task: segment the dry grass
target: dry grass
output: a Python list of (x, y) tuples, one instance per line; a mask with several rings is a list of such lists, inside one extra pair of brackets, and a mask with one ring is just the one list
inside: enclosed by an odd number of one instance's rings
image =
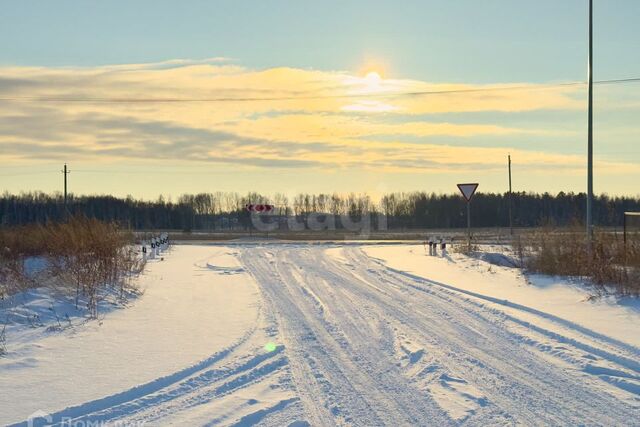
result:
[[(123, 299), (133, 289), (130, 281), (131, 277), (142, 270), (143, 264), (133, 251), (133, 235), (120, 231), (116, 225), (82, 217), (75, 217), (64, 223), (52, 223), (45, 225), (32, 225), (0, 230), (0, 298), (30, 288), (45, 286), (52, 288), (74, 298), (77, 306), (83, 301), (92, 316), (96, 316), (100, 297), (107, 292), (118, 292)], [(37, 274), (27, 270), (26, 261), (31, 258), (41, 259), (44, 269)]]
[(0, 357), (3, 356), (7, 354), (6, 337), (6, 323), (4, 323), (0, 329)]
[(611, 233), (600, 232), (595, 233), (593, 242), (589, 251), (583, 228), (577, 228), (559, 230), (548, 228), (522, 236), (515, 245), (517, 253), (521, 254), (525, 266), (531, 271), (553, 275), (562, 275), (587, 278), (596, 288), (600, 292), (605, 292), (613, 288), (619, 294), (640, 296), (640, 236), (632, 234), (625, 245), (621, 236)]
[(458, 253), (469, 256), (480, 251), (480, 247), (472, 240), (468, 240), (466, 241), (462, 241), (452, 246), (453, 252)]

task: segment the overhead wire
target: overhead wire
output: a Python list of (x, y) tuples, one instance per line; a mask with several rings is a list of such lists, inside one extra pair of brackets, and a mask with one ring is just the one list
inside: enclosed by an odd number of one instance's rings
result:
[[(429, 95), (493, 92), (531, 90), (540, 90), (587, 85), (585, 81), (566, 82), (543, 84), (534, 84), (486, 87), (398, 92), (358, 93), (344, 94), (308, 95), (297, 95), (266, 97), (228, 97), (206, 98), (145, 98), (123, 97), (55, 97), (49, 96), (35, 97), (22, 97), (18, 96), (8, 97), (0, 97), (0, 102), (54, 102), (119, 103), (179, 103), (258, 102), (292, 101), (299, 100), (341, 99), (350, 98), (390, 98), (413, 97)], [(623, 78), (593, 81), (597, 85), (640, 83), (640, 77)]]

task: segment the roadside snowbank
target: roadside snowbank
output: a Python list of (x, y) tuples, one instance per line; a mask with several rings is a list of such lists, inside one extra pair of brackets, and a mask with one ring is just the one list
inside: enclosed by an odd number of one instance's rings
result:
[[(145, 272), (138, 280), (144, 295), (131, 303), (131, 307), (106, 313), (99, 321), (79, 322), (61, 331), (48, 332), (46, 327), (34, 327), (29, 322), (10, 329), (7, 334), (8, 355), (0, 359), (0, 424), (22, 421), (36, 411), (54, 412), (63, 408), (109, 395), (157, 380), (180, 371), (234, 344), (256, 324), (260, 296), (254, 284), (245, 274), (227, 274), (239, 271), (227, 249), (198, 246), (178, 246), (166, 255), (165, 261), (150, 261)], [(45, 312), (51, 303), (51, 297), (40, 293), (27, 299)], [(0, 307), (0, 319), (4, 321), (4, 314)]]

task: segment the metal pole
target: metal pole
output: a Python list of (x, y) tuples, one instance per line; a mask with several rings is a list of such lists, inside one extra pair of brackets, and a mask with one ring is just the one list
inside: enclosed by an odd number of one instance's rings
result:
[(512, 185), (511, 164), (511, 158), (509, 153), (508, 158), (508, 162), (509, 184), (509, 219), (510, 235), (513, 235), (513, 228), (512, 207)]
[(64, 216), (65, 220), (68, 219), (68, 207), (67, 186), (67, 176), (69, 172), (67, 168), (67, 164), (65, 162), (64, 166), (63, 171), (62, 170), (64, 177)]
[(593, 218), (592, 214), (593, 202), (593, 0), (589, 0), (589, 32), (588, 75), (588, 171), (587, 169), (588, 176), (586, 216), (587, 238), (590, 248), (593, 235)]
[(469, 249), (471, 246), (471, 226), (470, 207), (470, 201), (467, 201), (467, 219), (468, 233), (468, 237)]
[(64, 164), (64, 168), (63, 172), (64, 176), (64, 205), (66, 211), (67, 205), (67, 166), (68, 165)]
[(627, 246), (627, 216), (626, 212), (625, 212), (622, 217), (623, 217), (622, 222), (622, 240), (624, 243), (624, 247), (626, 250)]
[[(252, 235), (252, 211), (250, 210), (248, 211), (249, 217), (249, 232), (250, 238)], [(249, 199), (249, 203), (250, 205), (252, 204), (251, 199)]]

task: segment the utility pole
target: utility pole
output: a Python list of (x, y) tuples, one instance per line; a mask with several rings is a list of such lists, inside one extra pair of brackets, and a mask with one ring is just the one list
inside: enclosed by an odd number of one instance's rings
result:
[(511, 163), (511, 158), (509, 153), (508, 158), (508, 164), (509, 186), (509, 201), (508, 199), (509, 207), (509, 219), (510, 235), (513, 236), (513, 228), (512, 207), (512, 184)]
[(588, 174), (586, 215), (587, 239), (590, 249), (593, 236), (593, 218), (592, 214), (593, 204), (593, 0), (589, 0), (589, 17), (588, 68), (588, 159), (587, 174)]
[(67, 166), (66, 162), (62, 171), (64, 178), (64, 216), (65, 220), (68, 219), (68, 212), (69, 214), (68, 208), (67, 187), (67, 177), (70, 172), (67, 167)]

